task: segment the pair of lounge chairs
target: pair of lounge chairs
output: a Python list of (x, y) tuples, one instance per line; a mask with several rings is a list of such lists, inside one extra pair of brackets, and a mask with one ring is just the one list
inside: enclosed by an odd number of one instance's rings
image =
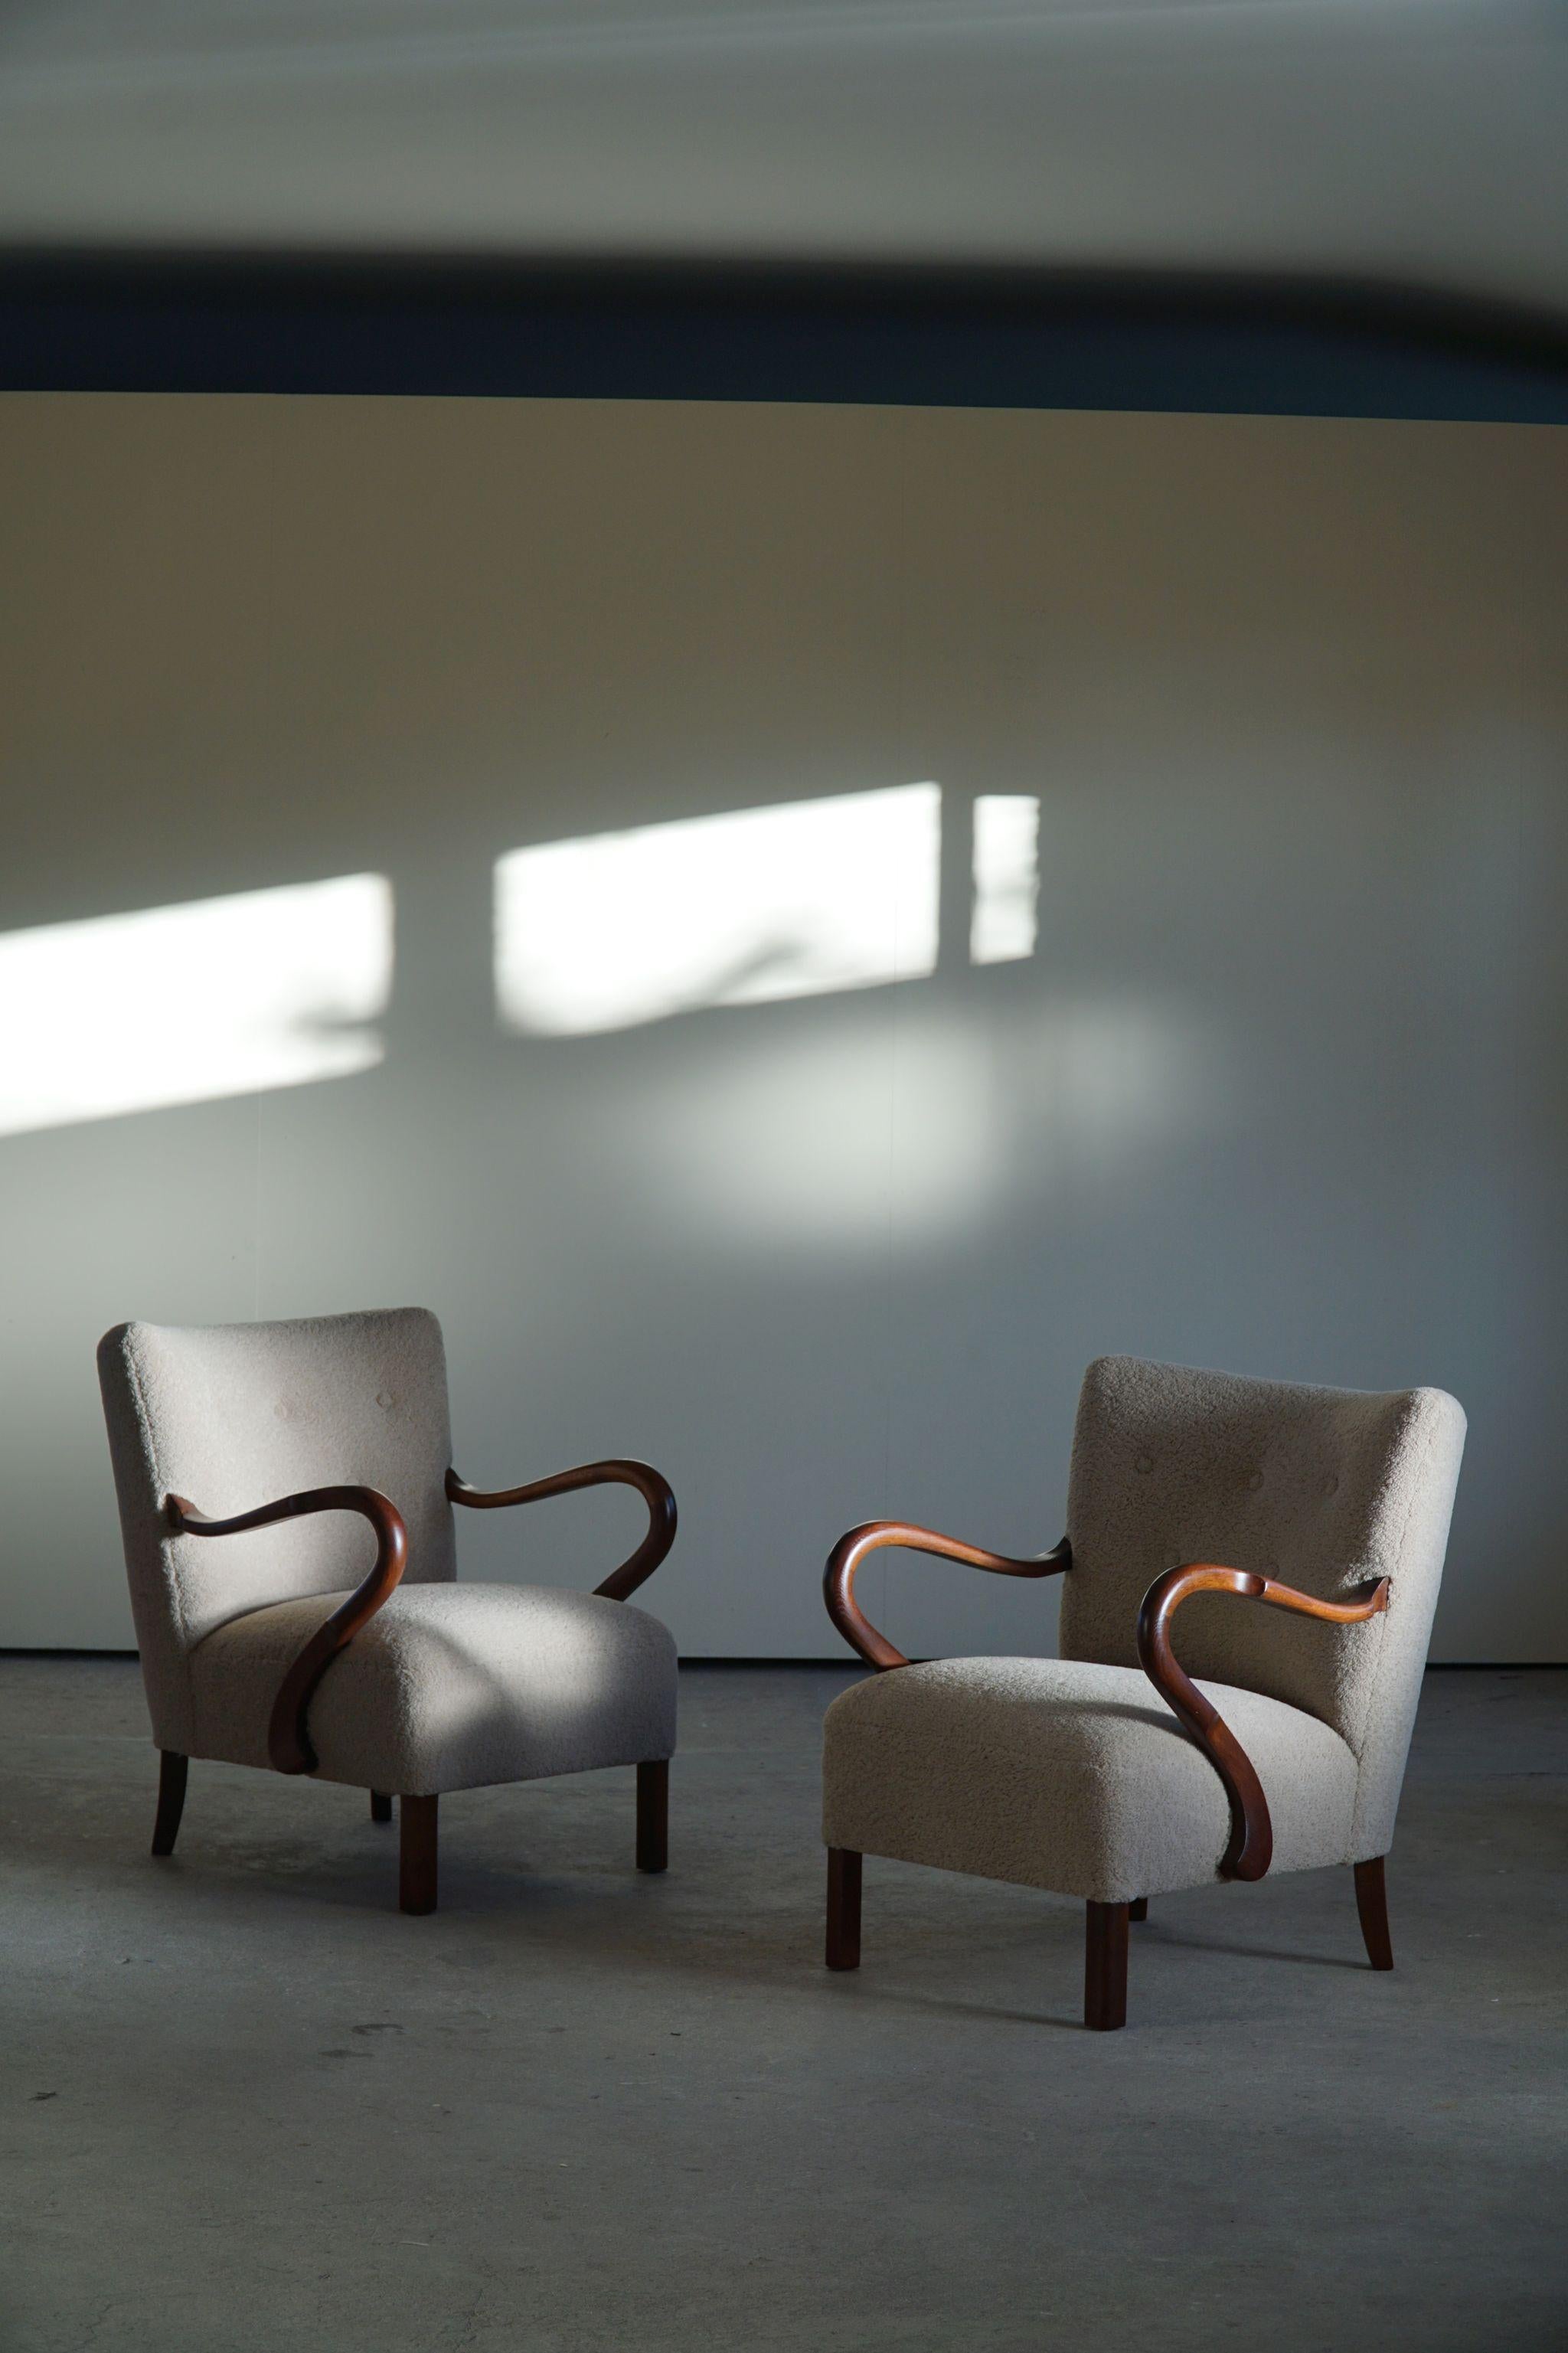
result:
[[(1457, 1402), (1436, 1389), (1380, 1394), (1289, 1386), (1110, 1356), (1089, 1367), (1078, 1412), (1066, 1535), (1050, 1554), (1013, 1559), (900, 1522), (869, 1523), (842, 1538), (827, 1563), (828, 1615), (875, 1672), (834, 1702), (826, 1722), (824, 1833), (828, 1851), (827, 1966), (858, 1965), (861, 1855), (870, 1853), (1037, 1886), (1087, 1903), (1086, 2023), (1104, 2030), (1124, 2023), (1129, 1924), (1159, 1894), (1228, 1878), (1350, 1863), (1371, 1965), (1392, 1967), (1384, 1876), (1444, 1556), (1466, 1424)], [(436, 1909), (438, 1798), (446, 1791), (616, 1766), (637, 1767), (637, 1867), (659, 1873), (668, 1863), (668, 1772), (676, 1740), (677, 1649), (666, 1627), (629, 1602), (674, 1542), (676, 1499), (647, 1463), (607, 1460), (496, 1493), (471, 1489), (453, 1470), (442, 1335), (434, 1315), (415, 1309), (206, 1329), (125, 1324), (105, 1335), (98, 1355), (143, 1676), (162, 1766), (153, 1853), (173, 1852), (192, 1756), (365, 1788), (378, 1821), (400, 1800), (401, 1908)], [(884, 1546), (904, 1546), (999, 1575), (1062, 1577), (1059, 1659), (959, 1659), (912, 1664), (864, 1617), (854, 1590), (859, 1564)], [(647, 1536), (594, 1593), (458, 1579), (453, 1508), (503, 1509), (610, 1481), (636, 1488), (649, 1510)]]

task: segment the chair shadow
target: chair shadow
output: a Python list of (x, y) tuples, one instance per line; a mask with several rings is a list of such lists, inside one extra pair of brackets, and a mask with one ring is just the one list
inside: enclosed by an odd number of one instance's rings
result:
[(887, 1989), (871, 1980), (858, 1998), (877, 2007), (910, 2010), (972, 2022), (1016, 2025), (1085, 2032), (1089, 2031), (1081, 2016), (1030, 2011), (942, 1997)]
[[(1366, 1960), (1319, 1953), (1310, 1953), (1239, 1943), (1233, 1940), (1183, 1935), (1150, 1922), (1134, 1930), (1134, 1938), (1191, 1951), (1273, 1962), (1341, 1969), (1367, 1969)], [(1137, 1940), (1132, 1947), (1134, 1954), (1138, 1948)]]
[[(286, 1914), (295, 1927), (349, 1914), (367, 1926), (381, 1921), (393, 1934), (439, 1938), (443, 1928), (508, 1932), (535, 1957), (552, 1957), (568, 1966), (594, 1963), (685, 1978), (738, 1983), (771, 1995), (827, 2000), (971, 2023), (1086, 2031), (1080, 2016), (1037, 2011), (888, 1986), (874, 1963), (863, 1972), (827, 1972), (820, 1957), (820, 1924), (805, 1905), (800, 1917), (778, 1921), (770, 1930), (738, 1932), (724, 1949), (693, 1943), (689, 1923), (660, 1912), (658, 1878), (606, 1885), (613, 1874), (599, 1870), (578, 1875), (545, 1863), (532, 1871), (471, 1864), (444, 1866), (441, 1902), (429, 1920), (405, 1920), (396, 1908), (395, 1869), (386, 1881), (332, 1879), (324, 1869), (279, 1870), (276, 1878), (221, 1862), (205, 1870), (168, 1857), (153, 1866), (164, 1883), (205, 1914), (243, 1905), (250, 1919)], [(955, 1972), (963, 1968), (963, 1940), (954, 1934)], [(123, 1873), (104, 1873), (124, 1886)]]
[[(743, 1981), (780, 1992), (816, 1993), (958, 2021), (1084, 2030), (1079, 2018), (889, 1986), (878, 1969), (827, 1982), (819, 1950), (820, 1898), (814, 1881), (802, 1880), (800, 1912), (728, 1922), (727, 1932), (659, 1901), (662, 1890), (679, 1897), (717, 1895), (718, 1854), (695, 1859), (669, 1877), (637, 1875), (625, 1851), (631, 1827), (600, 1819), (605, 1850), (589, 1862), (580, 1849), (570, 1858), (547, 1840), (534, 1862), (463, 1855), (459, 1841), (443, 1841), (441, 1901), (433, 1924), (406, 1923), (416, 1936), (439, 1936), (442, 1918), (489, 1933), (502, 1926), (537, 1954), (551, 1950), (574, 1961), (633, 1966), (695, 1980)], [(135, 1838), (150, 1881), (207, 1912), (210, 1904), (282, 1908), (297, 1922), (348, 1915), (398, 1924), (396, 1826), (335, 1820), (320, 1842), (289, 1825), (237, 1833), (231, 1821), (218, 1831), (218, 1852), (202, 1855), (200, 1832), (186, 1841), (194, 1852), (155, 1861), (145, 1856), (146, 1826), (139, 1805)], [(1279, 1964), (1355, 1971), (1368, 1966), (1358, 1957), (1295, 1950), (1184, 1932), (1155, 1916), (1132, 1928), (1131, 1956), (1146, 1946)], [(74, 1857), (75, 1873), (131, 1889), (135, 1875), (130, 1854)], [(954, 1974), (963, 1968), (962, 1936), (954, 1934)]]
[[(821, 1956), (820, 1921), (806, 1905), (799, 1921), (781, 1922), (773, 1935), (738, 1936), (727, 1950), (694, 1949), (678, 1920), (659, 1924), (657, 1934), (629, 1948), (624, 1915), (589, 1901), (554, 1909), (540, 1938), (541, 1947), (618, 1966), (633, 1957), (637, 1966), (694, 1979), (713, 1979), (783, 1994), (821, 1998), (881, 2010), (908, 2010), (960, 2021), (1085, 2031), (1080, 2016), (1053, 2014), (889, 1986), (875, 1961), (853, 1972), (827, 1971)], [(953, 1936), (954, 1975), (962, 1972), (966, 1945), (960, 1932)], [(1075, 1943), (1067, 1968), (1073, 1982), (1082, 1968)], [(1029, 1955), (1037, 1956), (1037, 1947), (1027, 1938), (1021, 1940)], [(500, 1916), (502, 1906), (485, 1907), (489, 1917)], [(561, 1889), (561, 1881), (549, 1880), (552, 1892)]]

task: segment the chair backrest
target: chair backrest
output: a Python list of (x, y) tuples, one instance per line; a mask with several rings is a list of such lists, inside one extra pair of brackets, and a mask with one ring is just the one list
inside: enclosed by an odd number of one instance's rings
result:
[(1064, 1657), (1135, 1665), (1139, 1603), (1155, 1577), (1174, 1565), (1206, 1560), (1265, 1574), (1322, 1599), (1341, 1599), (1370, 1577), (1392, 1579), (1387, 1613), (1342, 1628), (1233, 1597), (1200, 1594), (1185, 1602), (1172, 1623), (1174, 1650), (1189, 1674), (1252, 1689), (1302, 1709), (1338, 1730), (1361, 1761), (1356, 1836), (1364, 1855), (1384, 1852), (1391, 1836), (1443, 1565), (1466, 1425), (1458, 1401), (1436, 1388), (1376, 1393), (1283, 1384), (1123, 1357), (1102, 1357), (1085, 1373), (1075, 1433), (1068, 1521), (1074, 1565), (1062, 1585), (1060, 1642)]
[(292, 1321), (205, 1327), (168, 1327), (136, 1322), (112, 1329), (99, 1345), (98, 1362), (142, 1670), (158, 1746), (188, 1752), (193, 1741), (187, 1656), (198, 1641), (231, 1619), (276, 1601), (355, 1587), (374, 1563), (375, 1535), (364, 1518), (346, 1512), (314, 1514), (219, 1539), (172, 1535), (163, 1507), (171, 1492), (184, 1495), (205, 1517), (227, 1517), (301, 1490), (342, 1482), (375, 1487), (395, 1502), (408, 1526), (407, 1581), (449, 1580), (456, 1576), (455, 1537), (443, 1481), (451, 1458), (446, 1369), (440, 1325), (426, 1310), (406, 1309)]

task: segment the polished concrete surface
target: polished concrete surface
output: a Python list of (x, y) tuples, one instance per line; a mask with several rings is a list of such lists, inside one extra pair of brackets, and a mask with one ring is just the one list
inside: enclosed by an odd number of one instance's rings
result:
[(1129, 2029), (1105, 2037), (1080, 2029), (1081, 1907), (1020, 1890), (868, 1862), (864, 1968), (845, 1978), (821, 1969), (816, 1726), (839, 1671), (696, 1668), (684, 1676), (668, 1876), (634, 1874), (629, 1771), (446, 1799), (441, 1912), (416, 1921), (395, 1911), (395, 1840), (355, 1792), (197, 1764), (176, 1858), (148, 1859), (156, 1775), (134, 1664), (118, 1660), (1, 1657), (4, 2223), (0, 2327), (3, 2353), (688, 2353), (688, 2348), (1026, 2353), (1054, 2347), (1523, 2353), (1568, 2343), (1563, 1837), (1568, 1672), (1448, 1671), (1429, 1676), (1390, 1879), (1396, 1972), (1365, 1968), (1348, 1871), (1162, 1899), (1134, 1937)]

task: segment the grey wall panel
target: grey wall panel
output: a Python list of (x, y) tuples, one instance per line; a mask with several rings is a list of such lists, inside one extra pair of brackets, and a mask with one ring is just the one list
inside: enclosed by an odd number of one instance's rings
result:
[[(385, 1012), (323, 1013), (318, 943), (280, 933), (277, 972), (303, 956), (290, 1046), (364, 1053), (369, 1066), (300, 1084), (237, 1080), (251, 1092), (0, 1131), (7, 1256), (0, 1641), (114, 1644), (130, 1639), (90, 1361), (97, 1331), (125, 1314), (193, 1320), (424, 1300), (446, 1320), (461, 1467), (500, 1482), (606, 1451), (651, 1456), (680, 1492), (683, 1537), (655, 1591), (688, 1652), (822, 1655), (821, 1556), (842, 1526), (891, 1509), (1016, 1550), (1055, 1541), (1079, 1372), (1107, 1347), (1356, 1386), (1437, 1381), (1463, 1398), (1473, 1424), (1437, 1655), (1542, 1659), (1568, 1653), (1560, 1557), (1568, 1499), (1555, 1419), (1563, 1301), (1564, 453), (1550, 428), (1285, 419), (412, 400), (13, 396), (0, 406), (5, 834), (0, 952), (52, 926), (380, 874), (395, 901), (395, 973)], [(509, 1029), (495, 1009), (495, 866), (515, 851), (685, 823), (647, 854), (679, 950), (756, 897), (756, 937), (660, 1018), (589, 1031)], [(900, 979), (793, 995), (811, 956), (773, 907), (792, 859), (827, 906), (840, 838), (692, 824), (931, 782), (942, 788), (934, 961), (900, 901)], [(907, 1649), (1048, 1648), (1053, 1593), (903, 1559), (867, 1572)], [(970, 960), (971, 840), (980, 796), (1032, 796), (1039, 804), (1038, 940), (1016, 961)], [(583, 1579), (632, 1539), (634, 1508), (598, 1494), (464, 1526), (470, 1573)], [(139, 995), (151, 926), (113, 985), (117, 934), (84, 942), (83, 979), (170, 1033), (126, 1043), (125, 1066), (164, 1071), (206, 1000)], [(37, 1002), (22, 1027), (89, 1069), (71, 934), (53, 962), (12, 962)], [(593, 925), (644, 851), (587, 871), (574, 987), (604, 978)], [(832, 950), (877, 961), (885, 914), (879, 869)], [(634, 997), (649, 927), (634, 903), (624, 926)], [(235, 999), (255, 1027), (256, 955)]]

